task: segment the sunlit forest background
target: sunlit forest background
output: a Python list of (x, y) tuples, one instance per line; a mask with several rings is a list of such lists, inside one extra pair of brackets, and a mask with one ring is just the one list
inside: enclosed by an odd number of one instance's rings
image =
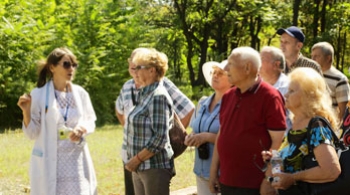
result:
[(84, 87), (90, 94), (98, 118), (97, 125), (117, 123), (114, 110), (115, 100), (124, 82), (130, 78), (127, 69), (127, 60), (132, 50), (138, 47), (153, 47), (167, 54), (169, 61), (169, 69), (166, 75), (187, 95), (195, 102), (203, 95), (211, 93), (210, 87), (206, 84), (201, 69), (202, 65), (209, 60), (221, 61), (227, 58), (231, 50), (239, 46), (250, 46), (258, 50), (266, 45), (279, 46), (279, 37), (275, 31), (281, 27), (298, 26), (305, 32), (306, 40), (302, 52), (306, 56), (310, 56), (310, 46), (319, 41), (328, 41), (335, 47), (335, 66), (347, 75), (350, 64), (350, 2), (337, 0), (158, 0), (14, 0), (0, 0), (0, 130), (20, 127), (22, 118), (21, 110), (16, 105), (18, 98), (21, 94), (30, 92), (35, 86), (37, 78), (36, 68), (38, 60), (43, 59), (56, 47), (67, 47), (73, 51), (79, 60), (79, 68), (74, 82)]

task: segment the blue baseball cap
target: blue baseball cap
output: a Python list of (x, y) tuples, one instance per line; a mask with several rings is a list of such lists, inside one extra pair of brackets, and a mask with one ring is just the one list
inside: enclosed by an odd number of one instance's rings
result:
[(285, 33), (286, 33), (291, 36), (295, 38), (301, 42), (304, 43), (305, 37), (304, 33), (299, 28), (295, 26), (290, 26), (292, 27), (289, 27), (285, 29), (281, 28), (277, 30), (277, 34), (281, 35)]

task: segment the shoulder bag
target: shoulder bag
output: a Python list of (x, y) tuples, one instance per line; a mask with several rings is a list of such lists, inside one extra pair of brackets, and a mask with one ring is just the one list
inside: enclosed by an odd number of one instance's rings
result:
[[(341, 173), (337, 179), (333, 182), (321, 183), (308, 183), (304, 182), (310, 195), (350, 195), (350, 154), (349, 147), (344, 144), (343, 140), (343, 136), (339, 139), (333, 131), (331, 131), (333, 136), (335, 148), (338, 154), (339, 160), (341, 167)], [(318, 166), (317, 160), (314, 155), (313, 149), (310, 145), (311, 131), (311, 126), (316, 122), (320, 120), (330, 128), (332, 128), (328, 121), (324, 117), (317, 116), (310, 120), (309, 124), (307, 128), (307, 134), (308, 146), (309, 154), (305, 156), (302, 163), (304, 169), (308, 169), (313, 167)]]
[(179, 156), (186, 150), (187, 146), (187, 145), (184, 144), (187, 133), (185, 128), (181, 122), (178, 116), (174, 110), (173, 108), (174, 115), (173, 124), (169, 131), (170, 143), (174, 153), (173, 157), (175, 158)]

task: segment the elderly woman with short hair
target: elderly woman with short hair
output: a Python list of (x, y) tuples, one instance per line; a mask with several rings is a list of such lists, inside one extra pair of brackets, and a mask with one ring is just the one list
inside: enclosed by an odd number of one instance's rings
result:
[(231, 84), (229, 83), (227, 73), (224, 69), (227, 63), (227, 59), (220, 63), (214, 61), (206, 62), (203, 66), (202, 70), (207, 83), (211, 86), (214, 91), (214, 93), (208, 97), (202, 97), (199, 101), (192, 119), (190, 125), (194, 131), (186, 137), (185, 144), (189, 146), (196, 146), (194, 169), (193, 170), (196, 175), (197, 191), (198, 195), (213, 195), (215, 194), (210, 192), (209, 185), (210, 167), (213, 154), (214, 146), (220, 126), (219, 117), (221, 104), (221, 100), (224, 94), (231, 88)]
[(140, 195), (164, 195), (169, 194), (170, 181), (173, 176), (174, 164), (173, 157), (173, 151), (170, 144), (169, 131), (173, 113), (172, 102), (167, 91), (162, 84), (162, 80), (168, 68), (168, 60), (166, 55), (154, 49), (137, 52), (133, 58), (133, 63), (136, 64), (135, 71), (136, 76), (140, 84), (140, 90), (135, 107), (130, 112), (126, 121), (127, 133), (127, 141), (126, 146), (128, 161), (125, 166), (126, 169), (132, 172), (135, 194)]

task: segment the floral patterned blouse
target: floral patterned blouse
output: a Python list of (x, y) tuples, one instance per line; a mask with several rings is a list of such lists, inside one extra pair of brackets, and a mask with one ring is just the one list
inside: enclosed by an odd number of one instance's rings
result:
[[(302, 163), (303, 157), (307, 155), (308, 151), (307, 128), (299, 130), (290, 130), (285, 137), (283, 142), (279, 150), (281, 156), (284, 161), (284, 172), (288, 173), (292, 173), (297, 172), (302, 170)], [(323, 143), (328, 144), (334, 146), (333, 142), (332, 131), (329, 126), (319, 119), (311, 125), (311, 135), (310, 146), (314, 148), (318, 146)]]

